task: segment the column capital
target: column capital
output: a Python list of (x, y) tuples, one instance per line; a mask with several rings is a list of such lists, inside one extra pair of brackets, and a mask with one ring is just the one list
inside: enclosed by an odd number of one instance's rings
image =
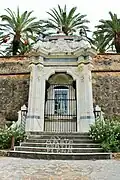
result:
[(92, 62), (91, 64), (90, 62), (84, 63), (82, 62), (78, 64), (78, 71), (81, 72), (91, 71), (93, 68)]
[(83, 54), (79, 56), (78, 59), (78, 64), (81, 63), (87, 63), (92, 61), (92, 57), (88, 54)]
[(78, 58), (78, 64), (85, 61), (84, 58), (83, 54), (82, 56), (81, 54)]
[(31, 73), (34, 67), (35, 69), (35, 64), (30, 64), (28, 67), (30, 71)]
[(42, 63), (43, 65), (44, 59), (42, 56), (31, 56), (30, 58), (29, 56), (30, 62), (30, 64), (37, 64)]

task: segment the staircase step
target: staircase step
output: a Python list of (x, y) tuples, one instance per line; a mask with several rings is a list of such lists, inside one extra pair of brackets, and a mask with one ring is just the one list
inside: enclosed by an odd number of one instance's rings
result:
[(63, 132), (58, 132), (60, 133), (56, 132), (49, 132), (43, 131), (45, 132), (29, 132), (30, 135), (66, 135), (64, 136), (73, 135), (80, 135), (78, 136), (82, 135), (83, 136), (84, 135), (89, 136), (89, 133), (85, 132), (84, 133), (74, 132), (65, 132), (67, 133)]
[(26, 141), (21, 143), (20, 142), (20, 146), (16, 146), (14, 151), (9, 151), (8, 154), (9, 156), (25, 158), (40, 159), (49, 159), (72, 160), (76, 160), (103, 159), (110, 159), (111, 157), (111, 153), (104, 153), (102, 147), (101, 149), (100, 145), (93, 142), (88, 133), (64, 133), (44, 132), (31, 132), (27, 137)]
[[(75, 148), (98, 148), (101, 146), (99, 144), (91, 143), (72, 143), (72, 147)], [(23, 142), (19, 145), (23, 146), (32, 147), (45, 147), (49, 144), (47, 143), (35, 143)], [(66, 143), (60, 143), (60, 145), (66, 145)]]
[[(26, 142), (30, 142), (33, 143), (31, 142), (38, 143), (47, 143), (49, 140), (50, 139), (26, 139)], [(73, 139), (73, 141), (71, 142), (76, 143), (89, 143), (92, 142), (90, 143), (94, 142), (90, 139), (82, 139), (78, 138), (80, 139)], [(52, 140), (53, 139), (50, 140), (52, 144), (53, 142), (54, 144), (54, 139)], [(59, 142), (62, 140), (58, 141)]]
[(106, 159), (111, 159), (112, 156), (111, 153), (101, 153), (103, 152), (99, 153), (54, 153), (38, 152), (32, 152), (28, 151), (30, 152), (22, 151), (9, 151), (8, 154), (8, 156), (17, 157), (25, 158), (38, 159), (46, 159), (51, 160), (49, 159), (60, 160), (91, 160)]
[(88, 135), (82, 135), (76, 134), (78, 135), (73, 135), (71, 134), (67, 135), (61, 134), (63, 135), (56, 135), (52, 134), (50, 135), (29, 135), (29, 139), (90, 139), (90, 136)]
[(101, 148), (73, 148), (69, 146), (67, 147), (31, 147), (17, 146), (19, 147), (15, 147), (15, 151), (25, 151), (40, 152), (53, 152), (55, 153), (60, 152), (64, 153), (68, 152), (75, 153), (90, 153), (97, 152), (101, 152), (104, 150)]

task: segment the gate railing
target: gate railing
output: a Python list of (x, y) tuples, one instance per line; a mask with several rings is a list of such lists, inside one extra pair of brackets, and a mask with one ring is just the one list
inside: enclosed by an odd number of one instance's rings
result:
[(67, 84), (62, 85), (52, 84), (47, 90), (47, 92), (45, 104), (45, 131), (62, 132), (71, 132), (76, 131), (76, 92), (76, 88), (71, 85)]
[(76, 118), (74, 119), (59, 119), (55, 120), (57, 119), (51, 120), (46, 119), (45, 122), (45, 131), (49, 131), (50, 133), (50, 131), (55, 132), (76, 132), (77, 127), (76, 126)]

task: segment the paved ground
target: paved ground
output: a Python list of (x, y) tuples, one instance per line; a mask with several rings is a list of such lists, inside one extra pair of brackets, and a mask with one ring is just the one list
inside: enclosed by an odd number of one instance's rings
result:
[(64, 161), (54, 160), (36, 160), (24, 159), (16, 158), (4, 157), (0, 157), (0, 180), (120, 180), (120, 161), (118, 160), (112, 160), (82, 161), (72, 161), (68, 160)]

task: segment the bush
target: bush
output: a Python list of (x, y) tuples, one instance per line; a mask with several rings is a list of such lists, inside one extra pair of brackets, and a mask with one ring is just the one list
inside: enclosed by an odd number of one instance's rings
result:
[(15, 129), (8, 128), (4, 128), (6, 129), (0, 129), (0, 149), (9, 149), (11, 146), (11, 140), (13, 135), (15, 139), (15, 145), (19, 145), (20, 141), (23, 141), (25, 136), (25, 132), (23, 131), (19, 128), (13, 128)]
[(120, 121), (118, 121), (115, 119), (113, 120), (105, 120), (104, 122), (100, 120), (97, 120), (94, 125), (91, 125), (90, 134), (91, 138), (96, 142), (100, 143), (102, 147), (104, 150), (105, 151), (117, 152), (120, 151)]

